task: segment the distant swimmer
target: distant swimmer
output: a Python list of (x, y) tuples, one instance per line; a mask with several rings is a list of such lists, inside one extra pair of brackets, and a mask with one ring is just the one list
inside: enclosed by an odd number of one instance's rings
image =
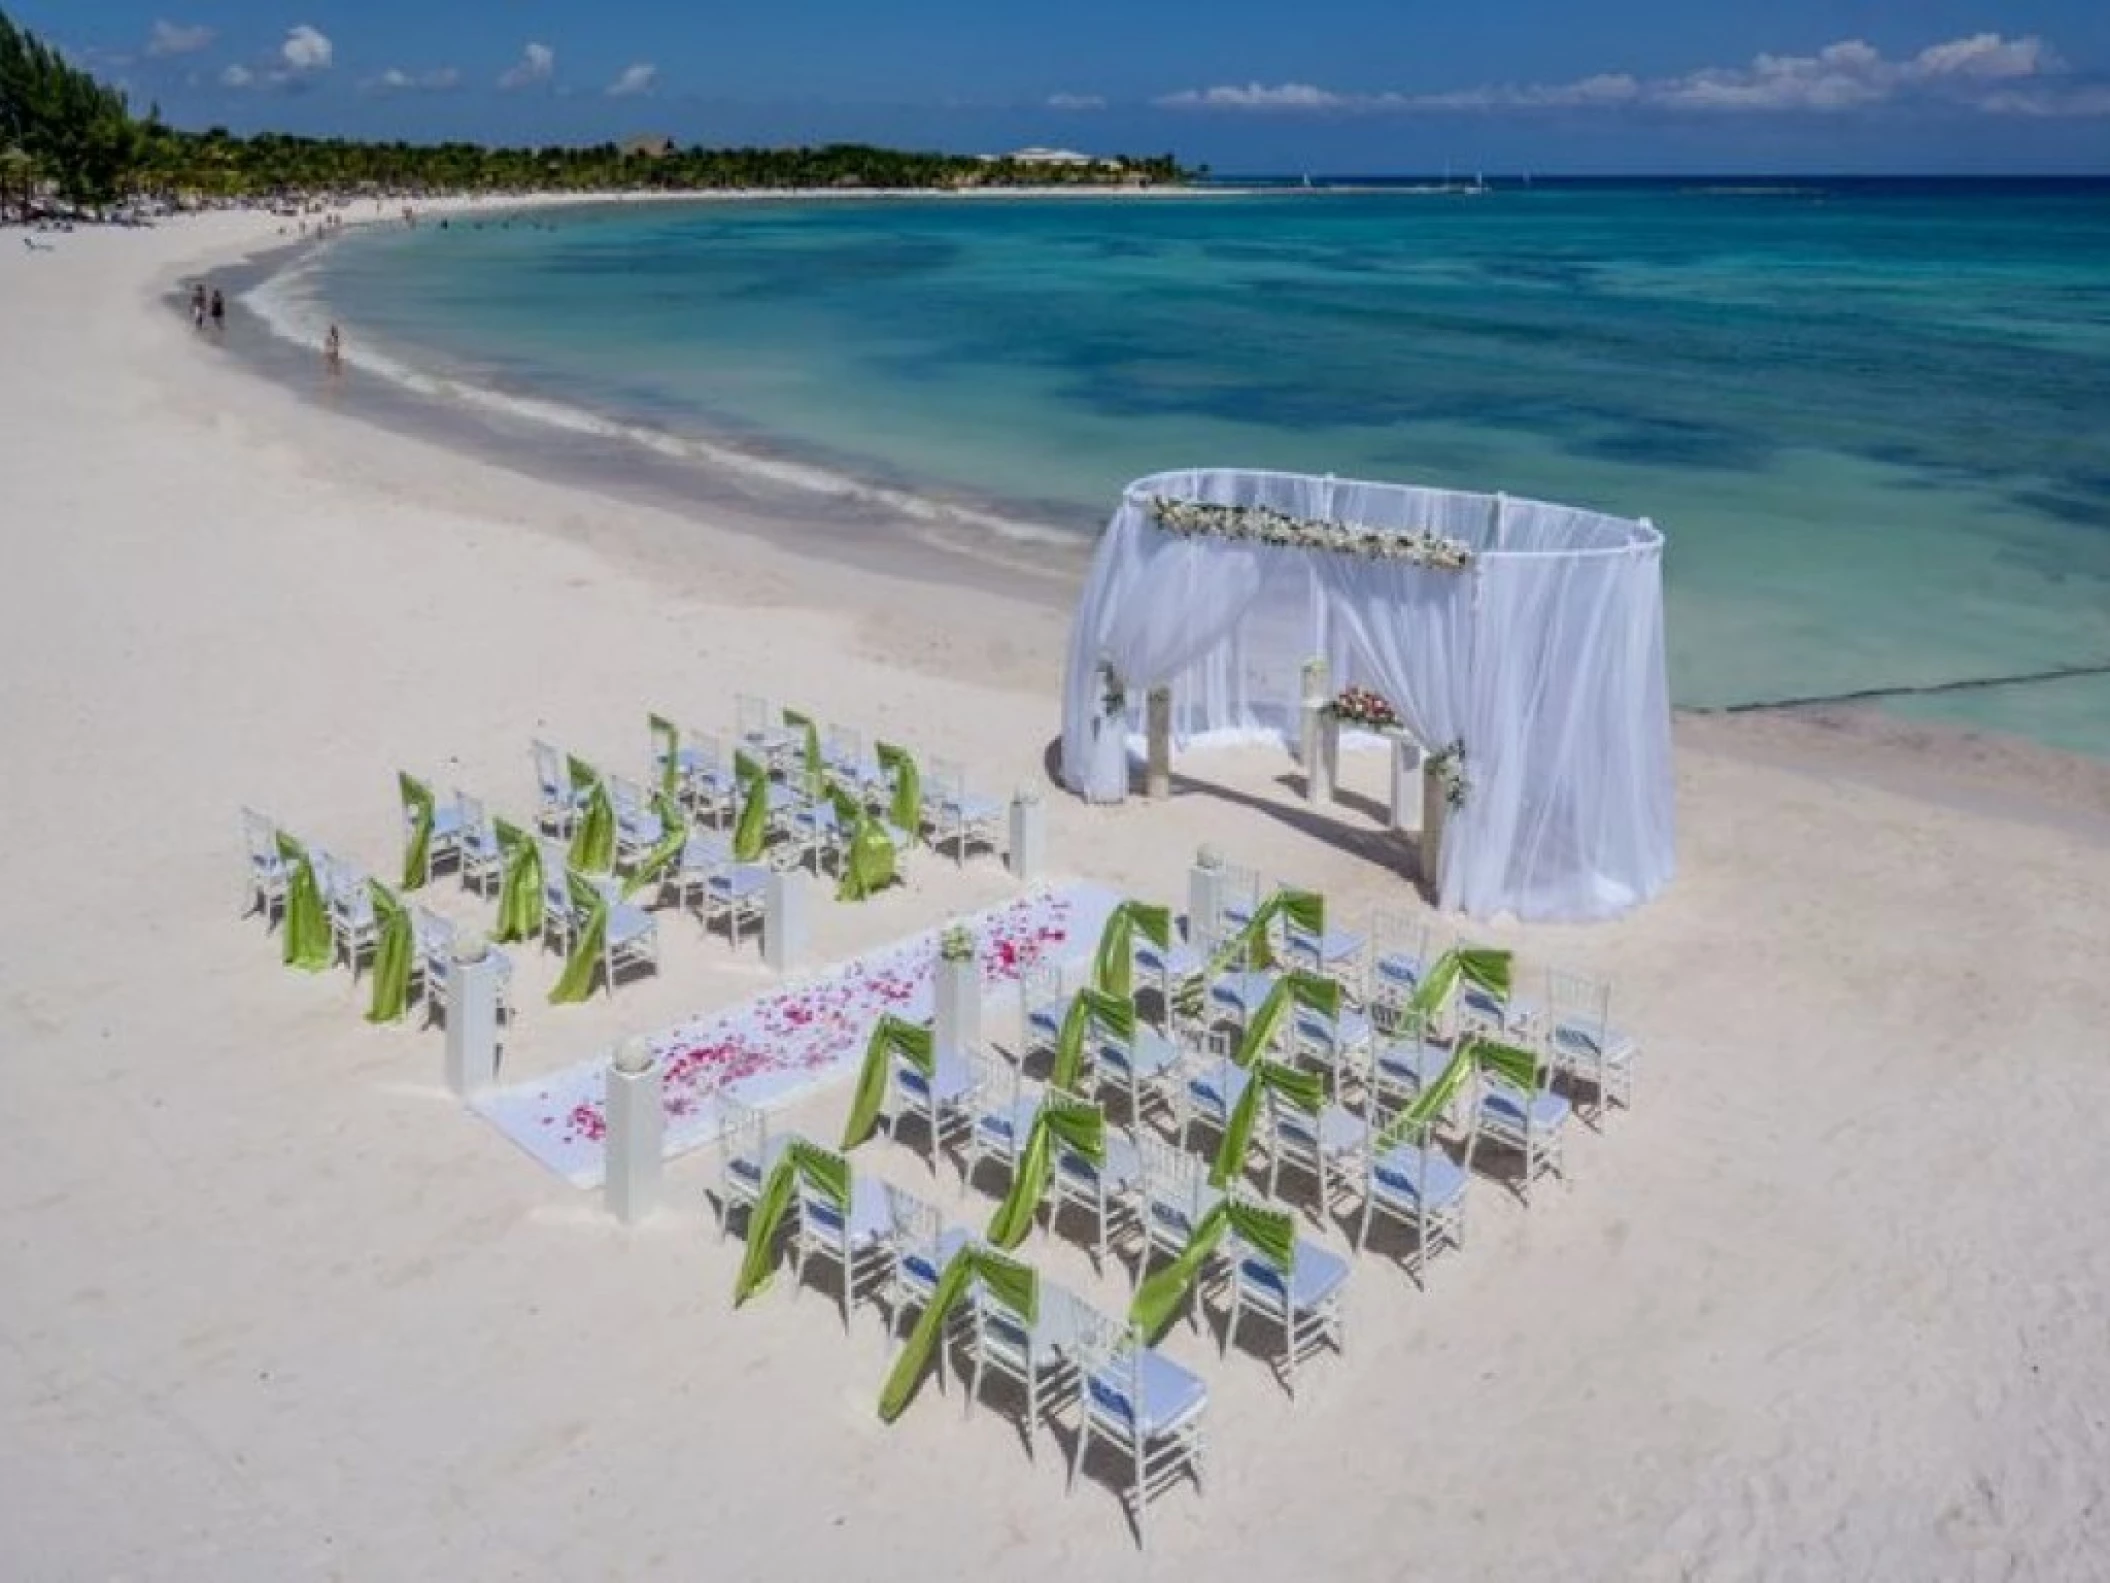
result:
[(339, 328), (334, 322), (329, 328), (324, 345), (324, 357), (327, 372), (332, 375), (340, 374), (342, 366), (342, 340)]

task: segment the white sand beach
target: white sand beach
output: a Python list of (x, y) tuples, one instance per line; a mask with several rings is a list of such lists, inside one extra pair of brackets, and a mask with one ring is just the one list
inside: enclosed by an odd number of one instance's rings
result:
[[(929, 1389), (892, 1428), (873, 1411), (887, 1356), (869, 1310), (846, 1340), (831, 1300), (778, 1288), (732, 1311), (739, 1243), (716, 1240), (708, 1151), (669, 1166), (670, 1208), (632, 1230), (542, 1169), (443, 1089), (440, 1033), (368, 1027), (349, 975), (288, 973), (257, 918), (238, 920), (241, 804), (389, 872), (399, 850), (398, 767), (530, 813), (532, 736), (641, 773), (647, 709), (730, 726), (737, 692), (760, 692), (960, 760), (990, 792), (1041, 779), (1058, 720), (1065, 591), (1044, 574), (982, 574), (974, 591), (786, 552), (752, 533), (544, 483), (335, 412), (319, 366), (307, 401), (234, 364), (162, 301), (175, 282), (271, 239), (282, 221), (234, 214), (0, 247), (0, 524), (0, 810), (9, 879), (0, 907), (0, 1577), (31, 1579), (729, 1578), (1240, 1575), (1254, 1578), (2077, 1579), (2110, 1575), (2110, 1174), (2110, 766), (1846, 718), (1679, 721), (1679, 875), (1664, 897), (1613, 925), (1472, 928), (1521, 957), (1604, 974), (1644, 1052), (1636, 1107), (1572, 1138), (1568, 1176), (1521, 1205), (1492, 1181), (1474, 1185), (1468, 1247), (1435, 1263), (1423, 1292), (1391, 1261), (1366, 1255), (1349, 1288), (1347, 1354), (1307, 1364), (1293, 1405), (1260, 1359), (1177, 1327), (1165, 1348), (1209, 1382), (1209, 1487), (1156, 1501), (1144, 1556), (1101, 1480), (1069, 1495), (1050, 1438), (1029, 1463), (1010, 1418)], [(1365, 805), (1308, 815), (1280, 755), (1255, 750), (1188, 757), (1171, 801), (1100, 810), (1049, 792), (1053, 870), (1178, 903), (1197, 842), (1325, 892), (1342, 918), (1415, 901)], [(660, 973), (571, 1009), (544, 1004), (555, 960), (523, 946), (508, 1076), (549, 1070), (767, 987), (759, 962), (667, 915)], [(818, 959), (840, 959), (1014, 894), (1000, 864), (919, 855), (909, 885), (866, 905), (817, 908)], [(1106, 1307), (1129, 1293), (1069, 1242), (1035, 1239), (1026, 1253)], [(829, 1137), (849, 1102), (838, 1087), (786, 1118)], [(927, 1185), (917, 1157), (878, 1141), (858, 1162)], [(988, 1216), (945, 1173), (936, 1196), (961, 1224)], [(450, 913), (489, 917), (447, 879), (435, 890)], [(1350, 784), (1381, 796), (1375, 761)]]

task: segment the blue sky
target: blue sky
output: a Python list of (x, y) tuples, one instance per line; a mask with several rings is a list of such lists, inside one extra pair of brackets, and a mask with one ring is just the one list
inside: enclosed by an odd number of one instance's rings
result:
[(180, 125), (430, 139), (561, 142), (664, 131), (684, 142), (773, 144), (848, 138), (977, 152), (1043, 142), (1098, 151), (1172, 152), (1223, 171), (1485, 172), (2110, 171), (2110, 4), (2103, 0), (1770, 0), (1765, 6), (1685, 0), (1307, 0), (1300, 6), (1233, 0), (1174, 8), (1101, 0), (1010, 7), (956, 0), (719, 0), (711, 6), (620, 0), (0, 0), (15, 16)]

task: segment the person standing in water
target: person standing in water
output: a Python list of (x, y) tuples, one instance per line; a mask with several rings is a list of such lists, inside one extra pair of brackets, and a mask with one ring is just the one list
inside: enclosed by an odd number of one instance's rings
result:
[(213, 327), (216, 332), (224, 332), (225, 320), (225, 306), (223, 294), (216, 288), (211, 292), (209, 312)]
[(202, 330), (205, 324), (208, 310), (206, 286), (202, 282), (194, 284), (190, 300), (190, 309), (194, 329)]
[(338, 326), (333, 323), (329, 328), (324, 344), (324, 359), (327, 373), (334, 376), (342, 372), (342, 339)]

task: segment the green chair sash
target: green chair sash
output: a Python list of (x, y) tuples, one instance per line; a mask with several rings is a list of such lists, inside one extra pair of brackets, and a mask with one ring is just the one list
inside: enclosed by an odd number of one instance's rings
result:
[(818, 729), (813, 717), (788, 708), (780, 710), (780, 717), (786, 727), (801, 730), (803, 738), (803, 783), (808, 797), (821, 796), (825, 785), (823, 762)]
[(648, 713), (648, 729), (654, 744), (654, 753), (660, 760), (659, 779), (659, 790), (670, 797), (677, 793), (680, 780), (680, 729), (668, 718), (656, 713)]
[(566, 758), (569, 783), (574, 793), (583, 793), (600, 783), (601, 777), (596, 768), (579, 756), (567, 753)]
[(1466, 1040), (1453, 1050), (1451, 1058), (1437, 1078), (1421, 1090), (1401, 1112), (1379, 1132), (1372, 1145), (1373, 1153), (1381, 1154), (1403, 1143), (1420, 1143), (1476, 1067), (1476, 1046), (1480, 1041)]
[(1262, 1057), (1251, 1070), (1251, 1077), (1231, 1112), (1208, 1180), (1220, 1190), (1240, 1177), (1262, 1095), (1271, 1091), (1309, 1115), (1317, 1115), (1325, 1102), (1323, 1076)]
[(377, 941), (374, 958), (368, 1021), (378, 1023), (399, 1021), (406, 1015), (414, 942), (412, 917), (397, 895), (376, 879), (368, 882), (377, 924)]
[(1511, 989), (1513, 955), (1504, 949), (1454, 949), (1447, 952), (1428, 970), (1408, 1005), (1408, 1013), (1431, 1020), (1445, 1008), (1462, 980), (1471, 982), (1505, 1001)]
[(399, 772), (399, 793), (409, 824), (403, 863), (402, 889), (413, 891), (425, 883), (435, 816), (435, 800), (429, 786), (407, 772)]
[(997, 1248), (1012, 1250), (1026, 1237), (1054, 1176), (1054, 1147), (1060, 1142), (1096, 1167), (1104, 1165), (1106, 1129), (1104, 1114), (1095, 1104), (1064, 1100), (1044, 1103), (1035, 1116), (1008, 1191), (989, 1222), (986, 1239)]
[(986, 1288), (998, 1302), (1019, 1315), (1029, 1327), (1038, 1319), (1038, 1276), (1032, 1267), (992, 1249), (970, 1244), (957, 1251), (940, 1274), (932, 1296), (882, 1387), (878, 1409), (882, 1421), (892, 1423), (905, 1410), (939, 1345), (952, 1312), (977, 1284)]
[(801, 1138), (790, 1142), (769, 1175), (749, 1219), (746, 1249), (733, 1293), (736, 1308), (767, 1287), (774, 1274), (777, 1234), (801, 1181), (845, 1217), (849, 1214), (852, 1186), (850, 1166), (844, 1157)]
[(769, 783), (766, 775), (755, 761), (743, 753), (735, 755), (736, 772), (744, 788), (742, 803), (735, 827), (732, 846), (735, 860), (742, 863), (753, 863), (761, 860), (766, 845)]
[(493, 832), (501, 850), (503, 867), (496, 940), (508, 943), (531, 940), (541, 932), (544, 904), (544, 879), (540, 846), (521, 827), (501, 818), (493, 818)]
[(677, 864), (689, 838), (687, 820), (674, 797), (666, 791), (657, 791), (653, 797), (653, 806), (662, 828), (662, 836), (625, 883), (624, 894), (626, 898), (662, 881)]
[(1531, 1051), (1489, 1039), (1478, 1038), (1466, 1041), (1477, 1069), (1489, 1073), (1528, 1094), (1538, 1087), (1540, 1067), (1539, 1058)]
[(282, 831), (277, 834), (277, 847), (282, 860), (292, 866), (282, 927), (282, 959), (286, 965), (310, 972), (325, 970), (333, 959), (331, 933), (312, 859), (302, 842)]
[(913, 756), (906, 749), (894, 744), (879, 741), (875, 746), (875, 754), (879, 763), (892, 779), (892, 795), (889, 813), (890, 821), (902, 831), (908, 844), (913, 847), (921, 841), (922, 799), (919, 768)]
[(1126, 1001), (1133, 998), (1134, 936), (1139, 933), (1163, 950), (1170, 950), (1170, 912), (1162, 906), (1130, 900), (1122, 902), (1108, 915), (1094, 959), (1092, 982), (1096, 988)]
[(884, 1101), (892, 1057), (897, 1054), (927, 1077), (935, 1073), (935, 1036), (932, 1028), (884, 1012), (873, 1029), (857, 1082), (841, 1145), (844, 1152), (859, 1146), (871, 1136)]
[(596, 970), (602, 963), (606, 947), (609, 908), (606, 899), (598, 888), (578, 873), (567, 873), (567, 887), (578, 921), (571, 951), (560, 977), (549, 993), (548, 1000), (553, 1004), (576, 1003), (587, 999), (591, 993)]
[(1055, 1054), (1049, 1078), (1050, 1086), (1060, 1089), (1074, 1089), (1080, 1084), (1086, 1041), (1095, 1030), (1125, 1044), (1133, 1041), (1137, 1021), (1133, 1000), (1125, 1000), (1088, 985), (1071, 1000), (1057, 1037)]
[(1200, 1273), (1226, 1234), (1234, 1234), (1272, 1267), (1288, 1273), (1292, 1265), (1296, 1241), (1294, 1223), (1289, 1213), (1226, 1198), (1205, 1213), (1179, 1256), (1139, 1283), (1128, 1317), (1147, 1344), (1154, 1344), (1162, 1337)]
[(1190, 1017), (1198, 1014), (1208, 985), (1234, 968), (1267, 972), (1276, 966), (1269, 930), (1279, 917), (1303, 932), (1323, 937), (1325, 926), (1325, 904), (1322, 894), (1283, 886), (1262, 902), (1248, 922), (1220, 945), (1201, 971), (1185, 980), (1176, 995), (1181, 1014)]
[(592, 781), (579, 825), (573, 837), (568, 854), (568, 865), (584, 873), (607, 874), (613, 870), (616, 845), (615, 815), (607, 785), (597, 777)]
[(888, 832), (860, 805), (854, 795), (838, 783), (830, 779), (824, 784), (840, 826), (850, 834), (837, 890), (837, 901), (861, 901), (892, 883), (897, 873), (897, 852)]

